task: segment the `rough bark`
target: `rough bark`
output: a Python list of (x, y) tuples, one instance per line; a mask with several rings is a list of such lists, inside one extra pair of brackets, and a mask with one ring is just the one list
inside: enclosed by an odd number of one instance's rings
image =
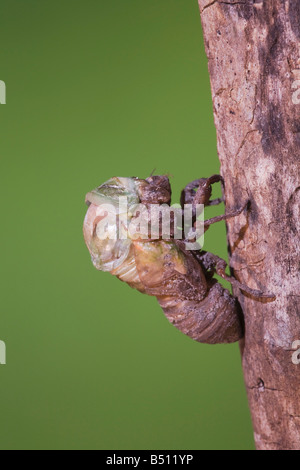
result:
[(300, 450), (300, 365), (292, 363), (293, 343), (300, 339), (300, 245), (299, 240), (300, 218), (300, 151), (300, 81), (300, 2), (296, 0), (268, 0), (220, 1), (199, 0), (211, 81), (214, 112), (222, 177), (225, 178), (227, 209), (237, 207), (244, 201), (251, 200), (251, 210), (247, 216), (239, 216), (228, 223), (228, 235), (231, 265), (237, 279), (251, 287), (274, 293), (277, 297), (276, 302), (261, 302), (236, 292), (244, 312), (246, 329), (245, 341), (242, 346), (242, 357), (245, 379), (253, 421), (257, 448), (261, 450)]

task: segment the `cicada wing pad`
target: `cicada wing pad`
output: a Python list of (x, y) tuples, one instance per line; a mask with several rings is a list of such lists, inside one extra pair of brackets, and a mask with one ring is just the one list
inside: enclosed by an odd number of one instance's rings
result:
[(134, 247), (136, 265), (140, 280), (144, 287), (147, 294), (159, 297), (168, 296), (175, 296), (180, 299), (187, 300), (201, 301), (206, 295), (208, 288), (206, 279), (201, 267), (194, 257), (190, 254), (183, 253), (173, 240), (168, 241), (162, 240), (157, 241), (136, 241), (133, 243)]

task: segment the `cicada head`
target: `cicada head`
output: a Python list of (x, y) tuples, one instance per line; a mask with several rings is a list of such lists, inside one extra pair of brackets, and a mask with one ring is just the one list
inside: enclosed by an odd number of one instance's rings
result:
[[(141, 214), (141, 210), (139, 204), (143, 205), (145, 212), (145, 217), (148, 213), (146, 208), (151, 204), (169, 204), (171, 199), (171, 190), (168, 177), (164, 176), (152, 176), (146, 180), (135, 178), (130, 178), (114, 177), (99, 187), (87, 194), (86, 198), (86, 202), (89, 207), (84, 222), (84, 238), (91, 255), (94, 266), (99, 270), (112, 272), (121, 266), (130, 255), (132, 242), (130, 229), (128, 230), (131, 220), (135, 215), (137, 207)], [(147, 239), (148, 232), (146, 224), (145, 228)]]
[(168, 177), (164, 175), (160, 176), (152, 176), (143, 181), (143, 183), (139, 188), (139, 193), (142, 204), (170, 204), (171, 200), (171, 187), (170, 182)]

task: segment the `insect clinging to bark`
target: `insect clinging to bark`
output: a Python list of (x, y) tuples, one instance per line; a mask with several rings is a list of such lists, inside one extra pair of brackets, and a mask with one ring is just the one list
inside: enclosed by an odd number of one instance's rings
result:
[[(107, 271), (140, 292), (156, 297), (169, 321), (182, 332), (197, 341), (210, 344), (235, 342), (242, 338), (244, 334), (242, 314), (238, 301), (212, 276), (216, 274), (229, 281), (232, 285), (257, 298), (268, 298), (273, 297), (240, 284), (235, 278), (226, 275), (227, 262), (212, 254), (201, 250), (188, 251), (184, 240), (178, 240), (171, 234), (169, 239), (158, 238), (154, 240), (147, 237), (122, 237), (119, 232), (120, 226), (122, 231), (122, 209), (120, 205), (120, 197), (126, 197), (131, 208), (142, 204), (146, 207), (155, 204), (171, 204), (171, 189), (168, 176), (152, 176), (145, 180), (134, 178), (113, 178), (87, 195), (86, 200), (89, 207), (84, 221), (84, 235), (87, 246), (91, 254), (93, 263), (98, 270)], [(220, 204), (224, 199), (211, 200), (213, 183), (224, 182), (218, 174), (210, 178), (197, 180), (186, 186), (182, 193), (181, 200), (182, 210), (185, 204), (191, 204), (194, 209), (198, 203), (207, 206)], [(203, 222), (205, 231), (214, 223), (240, 215), (248, 206), (248, 202), (239, 209)], [(114, 216), (106, 221), (107, 236), (99, 237), (99, 227), (110, 212), (114, 212)], [(134, 211), (129, 208), (129, 219), (134, 220)], [(128, 225), (123, 229), (128, 232)], [(116, 228), (118, 224), (118, 238)]]

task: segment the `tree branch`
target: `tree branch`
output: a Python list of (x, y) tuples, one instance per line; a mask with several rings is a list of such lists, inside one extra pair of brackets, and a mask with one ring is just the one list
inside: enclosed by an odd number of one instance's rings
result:
[(300, 2), (278, 0), (233, 2), (199, 0), (212, 90), (221, 172), (225, 182), (226, 204), (230, 207), (236, 207), (243, 200), (251, 200), (251, 211), (249, 215), (228, 221), (228, 239), (231, 262), (237, 279), (252, 288), (275, 293), (277, 297), (276, 302), (268, 303), (250, 298), (236, 290), (245, 318), (246, 337), (241, 346), (245, 379), (253, 421), (257, 448), (267, 450), (300, 450), (300, 366), (292, 362), (293, 343), (300, 339), (300, 244), (299, 240), (300, 218), (300, 171), (299, 156), (300, 134), (300, 85), (298, 81), (300, 74)]

